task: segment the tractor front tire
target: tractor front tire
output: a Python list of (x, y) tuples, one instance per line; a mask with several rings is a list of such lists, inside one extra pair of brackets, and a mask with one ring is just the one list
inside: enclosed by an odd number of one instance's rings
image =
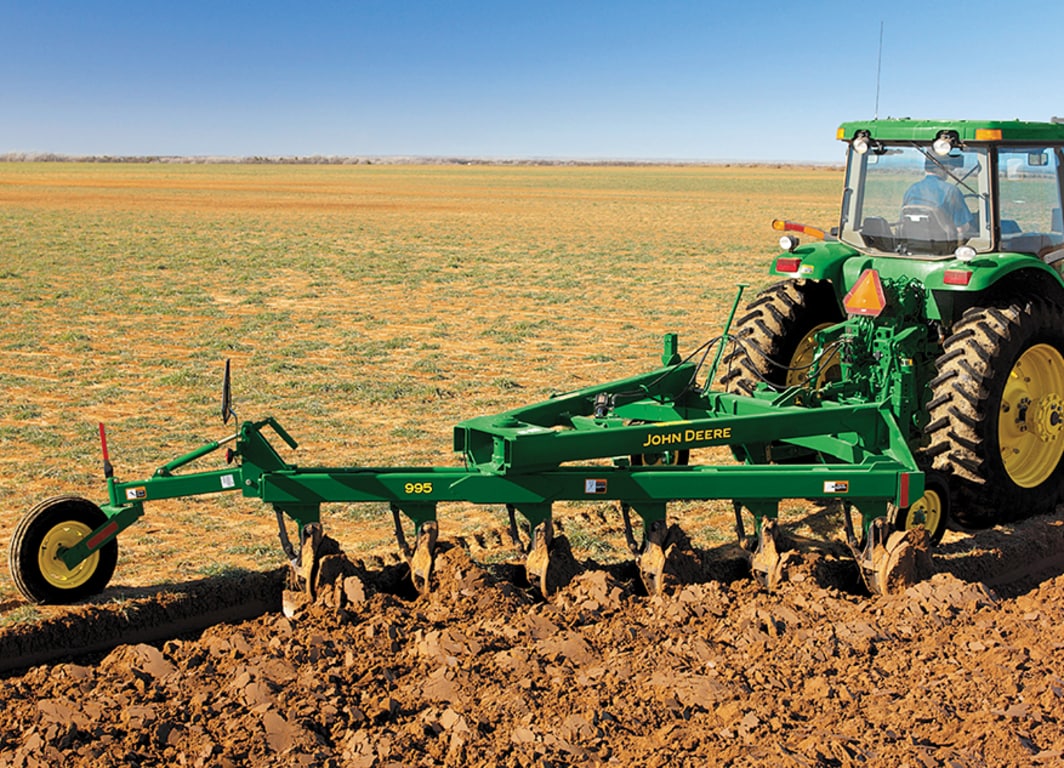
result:
[[(734, 347), (724, 359), (724, 372), (719, 381), (727, 392), (750, 395), (759, 382), (766, 382), (779, 389), (805, 382), (816, 350), (815, 332), (843, 320), (832, 285), (827, 282), (800, 279), (783, 281), (767, 287), (747, 306), (745, 315), (738, 320), (733, 336), (735, 340)], [(828, 362), (827, 367), (819, 372), (818, 383), (837, 380), (841, 374), (837, 360)]]
[(1028, 300), (1000, 307), (975, 307), (967, 310), (954, 326), (937, 361), (938, 375), (932, 382), (928, 454), (934, 457), (934, 469), (950, 474), (952, 490), (951, 517), (964, 527), (982, 528), (1007, 520), (1051, 511), (1064, 497), (1064, 348), (1064, 308), (1041, 300)]
[(102, 591), (114, 573), (118, 556), (117, 540), (113, 539), (71, 570), (59, 557), (60, 552), (76, 544), (108, 520), (97, 505), (81, 497), (65, 495), (46, 499), (31, 509), (16, 526), (10, 545), (9, 568), (15, 585), (30, 602), (38, 604), (65, 604), (77, 601)]

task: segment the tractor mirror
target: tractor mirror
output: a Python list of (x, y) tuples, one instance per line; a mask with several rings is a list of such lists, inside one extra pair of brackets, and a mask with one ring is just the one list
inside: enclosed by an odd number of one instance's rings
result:
[(227, 424), (232, 413), (231, 406), (231, 384), (230, 361), (228, 358), (225, 363), (222, 388), (221, 413), (224, 424)]
[(1031, 166), (1037, 166), (1039, 167), (1048, 165), (1048, 156), (1046, 152), (1032, 152), (1028, 154), (1028, 164)]

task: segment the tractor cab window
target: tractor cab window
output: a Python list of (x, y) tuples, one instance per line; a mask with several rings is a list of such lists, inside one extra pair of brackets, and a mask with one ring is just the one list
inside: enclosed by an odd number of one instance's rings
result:
[(1061, 164), (1060, 149), (1040, 147), (1020, 148), (999, 148), (998, 163), (998, 184), (1001, 225), (1001, 251), (1037, 254), (1054, 263), (1064, 259), (1064, 224), (1061, 213), (1062, 208), (1060, 180), (1058, 175)]
[(929, 146), (907, 145), (877, 145), (861, 155), (851, 148), (840, 233), (841, 240), (862, 248), (905, 256), (950, 256), (958, 246), (967, 244), (979, 251), (988, 250), (991, 244), (989, 225), (989, 183), (985, 150), (952, 150), (946, 155), (938, 155)]

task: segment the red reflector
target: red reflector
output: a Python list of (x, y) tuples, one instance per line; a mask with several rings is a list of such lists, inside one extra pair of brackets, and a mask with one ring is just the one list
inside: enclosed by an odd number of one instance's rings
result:
[(792, 273), (797, 272), (801, 263), (801, 259), (792, 257), (784, 257), (777, 259), (776, 268), (777, 272)]
[(949, 285), (960, 285), (965, 286), (969, 284), (973, 272), (965, 270), (945, 270), (943, 282)]
[(97, 534), (88, 540), (87, 545), (90, 551), (94, 551), (98, 548), (102, 541), (106, 539), (114, 533), (118, 528), (118, 523), (113, 521)]
[(884, 291), (877, 270), (869, 269), (864, 271), (844, 299), (844, 307), (849, 314), (864, 315), (878, 317), (886, 306)]
[(899, 477), (899, 506), (904, 509), (910, 505), (909, 500), (909, 473), (901, 473)]

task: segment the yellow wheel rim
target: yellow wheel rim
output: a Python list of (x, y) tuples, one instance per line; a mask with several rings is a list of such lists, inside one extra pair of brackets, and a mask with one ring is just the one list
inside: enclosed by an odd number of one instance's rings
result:
[(1031, 347), (1022, 354), (1009, 374), (1002, 397), (998, 433), (1002, 462), (1009, 477), (1020, 487), (1033, 488), (1047, 480), (1056, 469), (1064, 452), (1064, 357), (1054, 348), (1045, 344), (1039, 344)]
[[(813, 363), (817, 347), (815, 336), (818, 332), (830, 326), (832, 323), (822, 323), (812, 328), (799, 342), (792, 356), (785, 378), (785, 386), (798, 386), (806, 383), (810, 368)], [(818, 388), (829, 381), (835, 381), (841, 378), (840, 369), (837, 359), (830, 359), (825, 366), (819, 371), (815, 383)]]
[(942, 497), (936, 490), (928, 489), (916, 502), (911, 505), (906, 514), (904, 525), (905, 530), (922, 527), (932, 534), (940, 527), (943, 518), (944, 506)]
[(64, 589), (73, 589), (83, 585), (90, 579), (97, 568), (100, 556), (98, 550), (70, 570), (59, 557), (59, 552), (75, 545), (92, 532), (91, 528), (81, 522), (73, 521), (64, 521), (51, 528), (43, 538), (38, 554), (38, 564), (41, 575), (51, 586)]

